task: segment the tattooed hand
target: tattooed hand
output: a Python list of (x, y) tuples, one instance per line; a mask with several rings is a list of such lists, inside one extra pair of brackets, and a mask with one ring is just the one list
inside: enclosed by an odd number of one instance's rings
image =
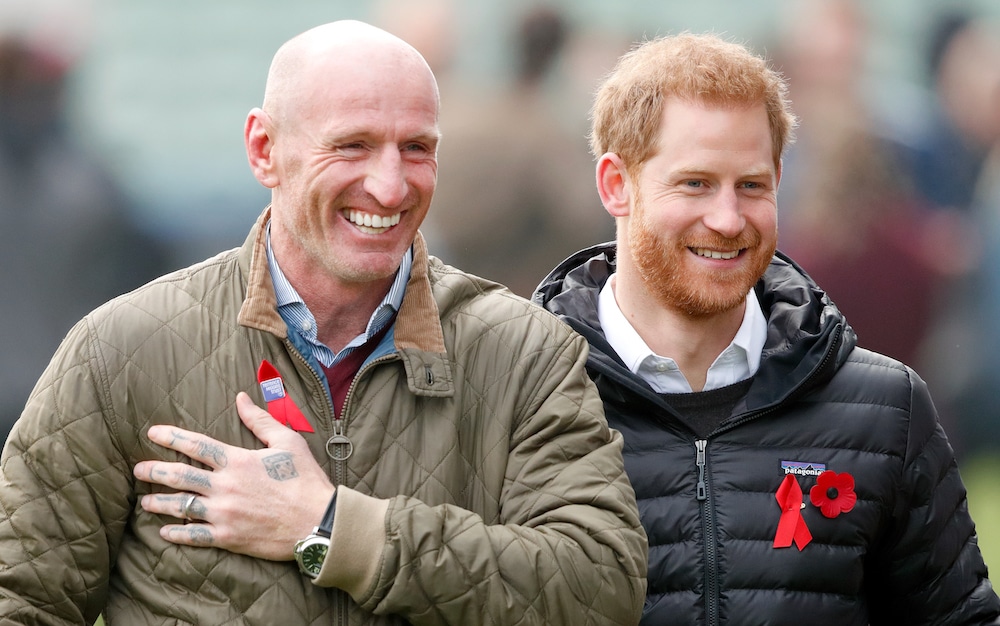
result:
[(277, 422), (245, 393), (239, 393), (236, 400), (237, 410), (242, 421), (267, 448), (251, 450), (225, 444), (201, 434), (166, 425), (152, 426), (148, 432), (149, 439), (155, 443), (181, 453), (211, 468), (200, 469), (185, 463), (142, 461), (135, 466), (134, 475), (140, 480), (176, 489), (179, 493), (159, 493), (143, 496), (141, 505), (147, 512), (172, 516), (185, 520), (184, 524), (168, 524), (159, 531), (163, 538), (177, 544), (215, 547), (268, 560), (291, 560), (295, 542), (307, 535), (320, 521), (334, 489), (326, 474), (314, 459), (301, 435)]

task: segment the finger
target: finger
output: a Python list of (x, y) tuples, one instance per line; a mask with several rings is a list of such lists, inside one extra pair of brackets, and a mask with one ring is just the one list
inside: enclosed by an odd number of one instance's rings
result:
[(181, 453), (195, 460), (217, 469), (224, 467), (228, 464), (227, 446), (219, 441), (198, 433), (167, 425), (154, 425), (148, 430), (147, 437), (154, 443)]
[(207, 520), (208, 513), (205, 496), (184, 492), (167, 494), (147, 494), (140, 499), (140, 504), (144, 511), (154, 514), (167, 515), (186, 520)]
[(242, 421), (255, 436), (259, 440), (268, 447), (293, 447), (297, 441), (305, 441), (295, 431), (281, 424), (268, 412), (255, 404), (248, 394), (239, 391), (236, 398), (236, 405), (238, 413)]
[(203, 547), (210, 547), (216, 544), (212, 526), (207, 524), (186, 524), (182, 525), (165, 525), (160, 530), (160, 536), (164, 539), (172, 543), (184, 545)]
[(184, 463), (170, 463), (158, 461), (141, 461), (133, 468), (133, 475), (140, 480), (150, 483), (157, 484), (183, 491), (194, 492), (202, 494), (212, 487), (212, 473)]
[(207, 513), (206, 498), (197, 494), (191, 494), (185, 497), (181, 505), (181, 517), (184, 519), (198, 521), (207, 519)]

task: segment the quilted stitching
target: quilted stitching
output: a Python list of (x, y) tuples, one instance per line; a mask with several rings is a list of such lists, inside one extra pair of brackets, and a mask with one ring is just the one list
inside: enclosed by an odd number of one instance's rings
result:
[[(564, 595), (546, 587), (573, 590), (560, 610), (589, 622), (619, 623), (624, 617), (601, 604), (617, 594), (641, 595), (645, 554), (631, 493), (600, 413), (600, 404), (583, 371), (582, 341), (545, 312), (509, 295), (479, 296), (471, 306), (453, 307), (483, 285), (438, 267), (445, 279), (435, 285), (453, 369), (455, 394), (410, 393), (403, 359), (392, 359), (365, 372), (349, 400), (348, 433), (356, 445), (345, 482), (357, 491), (397, 501), (391, 508), (391, 545), (366, 608), (378, 612), (408, 611), (412, 622), (540, 623), (545, 602)], [(230, 252), (109, 303), (73, 329), (36, 389), (27, 410), (36, 419), (17, 428), (3, 458), (2, 479), (32, 476), (17, 489), (0, 489), (0, 587), (28, 589), (32, 595), (22, 600), (0, 597), (0, 613), (15, 615), (25, 601), (72, 624), (92, 619), (105, 608), (111, 626), (120, 615), (130, 624), (264, 624), (281, 614), (291, 623), (328, 624), (331, 606), (347, 596), (309, 584), (292, 562), (265, 562), (217, 550), (179, 547), (160, 540), (157, 529), (169, 520), (144, 513), (130, 494), (141, 496), (153, 487), (130, 478), (136, 460), (179, 456), (148, 444), (144, 433), (151, 424), (170, 422), (245, 447), (261, 446), (240, 424), (232, 403), (240, 389), (257, 396), (255, 365), (267, 357), (289, 376), (289, 389), (318, 428), (310, 443), (315, 456), (333, 474), (322, 448), (330, 429), (326, 396), (302, 364), (289, 356), (283, 341), (234, 324), (241, 304), (236, 252)], [(482, 590), (467, 584), (470, 579), (499, 580), (507, 572), (502, 588), (521, 615), (495, 609), (509, 603), (496, 597), (482, 607)], [(568, 542), (584, 542), (601, 565), (576, 568), (577, 553), (563, 553)], [(349, 610), (351, 624), (402, 623), (398, 618), (377, 617), (352, 604)], [(485, 526), (501, 523), (547, 524), (542, 532)], [(595, 594), (597, 586), (628, 580), (630, 588)], [(440, 559), (466, 564), (477, 571), (435, 567)], [(569, 447), (552, 442), (554, 434), (575, 432)], [(108, 589), (102, 575), (111, 562), (117, 566)], [(546, 332), (526, 332), (528, 317)], [(550, 367), (571, 377), (537, 375)], [(401, 411), (400, 398), (411, 398), (412, 406)], [(532, 571), (517, 575), (519, 565), (529, 563)], [(623, 574), (621, 556), (631, 558)]]

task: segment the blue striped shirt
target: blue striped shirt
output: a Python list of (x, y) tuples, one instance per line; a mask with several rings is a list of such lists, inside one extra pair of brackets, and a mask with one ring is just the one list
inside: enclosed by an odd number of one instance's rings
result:
[(282, 272), (273, 254), (270, 239), (270, 223), (268, 223), (266, 242), (268, 263), (277, 301), (279, 314), (288, 326), (289, 332), (293, 332), (303, 339), (312, 352), (312, 356), (326, 367), (330, 367), (344, 358), (354, 350), (365, 343), (383, 329), (401, 305), (411, 270), (413, 256), (412, 247), (404, 254), (400, 267), (388, 292), (371, 317), (365, 332), (357, 336), (338, 353), (334, 353), (330, 348), (318, 340), (316, 320), (301, 297)]

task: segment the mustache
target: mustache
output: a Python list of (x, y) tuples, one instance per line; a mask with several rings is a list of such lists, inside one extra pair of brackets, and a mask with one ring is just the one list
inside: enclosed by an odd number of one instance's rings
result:
[(743, 249), (752, 248), (760, 245), (762, 240), (761, 234), (756, 229), (748, 228), (741, 232), (737, 237), (733, 238), (724, 237), (715, 233), (707, 233), (701, 234), (695, 237), (687, 237), (681, 241), (681, 245), (687, 248), (703, 248), (729, 250), (732, 249)]

